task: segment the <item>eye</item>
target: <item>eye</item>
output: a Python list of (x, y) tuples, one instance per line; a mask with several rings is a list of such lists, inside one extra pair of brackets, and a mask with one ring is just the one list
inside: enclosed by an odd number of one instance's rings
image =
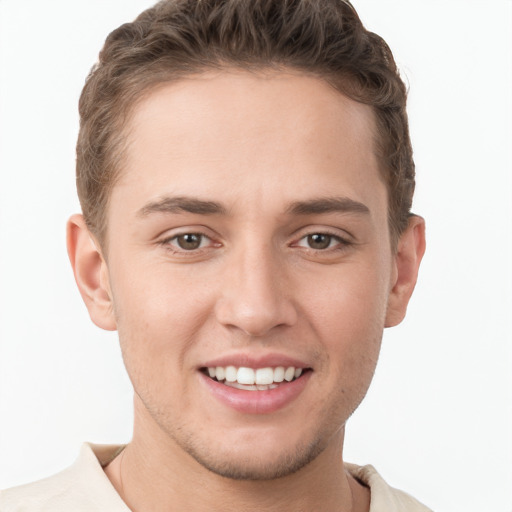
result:
[(346, 242), (340, 237), (326, 233), (312, 233), (302, 238), (298, 241), (297, 246), (315, 250), (323, 250), (330, 249), (334, 247), (342, 245), (346, 245)]
[(178, 235), (168, 240), (169, 244), (182, 250), (189, 251), (196, 250), (202, 248), (210, 242), (209, 238), (202, 234), (198, 233), (183, 233), (185, 234)]
[(330, 246), (332, 241), (333, 241), (333, 237), (330, 235), (319, 233), (309, 235), (306, 237), (308, 246), (314, 249), (326, 249)]

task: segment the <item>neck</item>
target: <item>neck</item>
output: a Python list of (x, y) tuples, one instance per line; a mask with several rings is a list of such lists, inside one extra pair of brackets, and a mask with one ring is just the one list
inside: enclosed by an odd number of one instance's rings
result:
[(367, 512), (369, 508), (369, 491), (345, 472), (342, 457), (344, 430), (340, 430), (316, 458), (297, 472), (277, 479), (252, 481), (231, 479), (220, 476), (203, 467), (163, 432), (158, 427), (150, 432), (144, 422), (136, 422), (133, 439), (122, 452), (105, 470), (114, 487), (128, 506), (134, 512), (168, 512), (186, 510), (193, 512), (206, 510), (228, 512), (235, 511), (254, 512), (264, 510), (271, 512), (290, 510), (317, 511), (321, 503), (321, 510), (336, 510), (342, 512)]

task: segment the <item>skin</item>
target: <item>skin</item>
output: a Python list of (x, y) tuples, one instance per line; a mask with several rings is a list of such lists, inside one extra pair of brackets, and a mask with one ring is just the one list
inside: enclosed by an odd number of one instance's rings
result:
[[(401, 322), (415, 284), (424, 245), (424, 222), (415, 216), (392, 251), (387, 218), (387, 193), (374, 151), (374, 119), (371, 109), (346, 98), (320, 79), (289, 72), (251, 73), (226, 69), (159, 86), (137, 105), (128, 125), (125, 163), (120, 180), (113, 189), (108, 211), (108, 246), (101, 248), (77, 214), (68, 223), (68, 248), (76, 279), (93, 321), (102, 328), (118, 330), (125, 364), (135, 390), (135, 416), (133, 441), (105, 470), (118, 492), (133, 511), (188, 510), (324, 510), (361, 511), (369, 509), (369, 491), (345, 472), (342, 455), (345, 423), (366, 393), (376, 367), (383, 329)], [(218, 356), (259, 358), (268, 355), (296, 358), (312, 370), (298, 397), (272, 413), (244, 414), (215, 399), (205, 385), (200, 368)], [(216, 212), (189, 211), (190, 199), (217, 203)], [(180, 248), (186, 234), (200, 234), (198, 248)], [(176, 208), (176, 198), (188, 198), (185, 207)]]

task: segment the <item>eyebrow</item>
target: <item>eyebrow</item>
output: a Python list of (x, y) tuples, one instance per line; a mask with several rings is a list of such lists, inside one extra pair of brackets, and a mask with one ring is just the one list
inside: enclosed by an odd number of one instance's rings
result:
[(369, 214), (370, 212), (369, 208), (362, 203), (346, 197), (324, 197), (303, 201), (293, 202), (287, 209), (288, 213), (299, 215), (322, 214), (336, 212), (346, 213)]
[[(226, 214), (226, 208), (219, 203), (214, 201), (208, 201), (195, 198), (178, 196), (179, 197), (166, 197), (149, 203), (139, 210), (137, 214), (140, 217), (145, 217), (153, 213), (189, 213), (203, 215), (219, 215)], [(298, 215), (303, 215), (320, 214), (336, 212), (347, 213), (370, 214), (369, 208), (362, 203), (345, 197), (325, 197), (323, 198), (317, 198), (304, 201), (298, 201), (291, 203), (287, 209), (287, 214)]]
[(149, 203), (139, 210), (137, 216), (144, 217), (152, 213), (182, 213), (186, 212), (196, 214), (204, 215), (225, 214), (226, 210), (221, 204), (213, 201), (207, 201), (189, 197), (166, 197), (159, 200)]

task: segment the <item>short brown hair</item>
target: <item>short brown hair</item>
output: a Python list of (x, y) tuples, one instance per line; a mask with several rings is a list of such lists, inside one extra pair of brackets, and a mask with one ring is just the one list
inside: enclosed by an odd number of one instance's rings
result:
[(80, 98), (80, 129), (77, 146), (77, 185), (79, 198), (87, 225), (102, 244), (105, 240), (106, 214), (110, 194), (122, 166), (124, 126), (137, 100), (153, 86), (211, 69), (234, 67), (245, 69), (294, 69), (321, 77), (349, 98), (373, 106), (377, 127), (376, 147), (388, 193), (388, 215), (392, 240), (396, 241), (408, 223), (414, 188), (414, 169), (406, 109), (406, 88), (400, 77), (390, 49), (382, 38), (364, 28), (356, 12), (348, 0), (164, 0), (144, 12), (133, 22), (122, 25), (108, 36), (97, 63), (90, 72)]

